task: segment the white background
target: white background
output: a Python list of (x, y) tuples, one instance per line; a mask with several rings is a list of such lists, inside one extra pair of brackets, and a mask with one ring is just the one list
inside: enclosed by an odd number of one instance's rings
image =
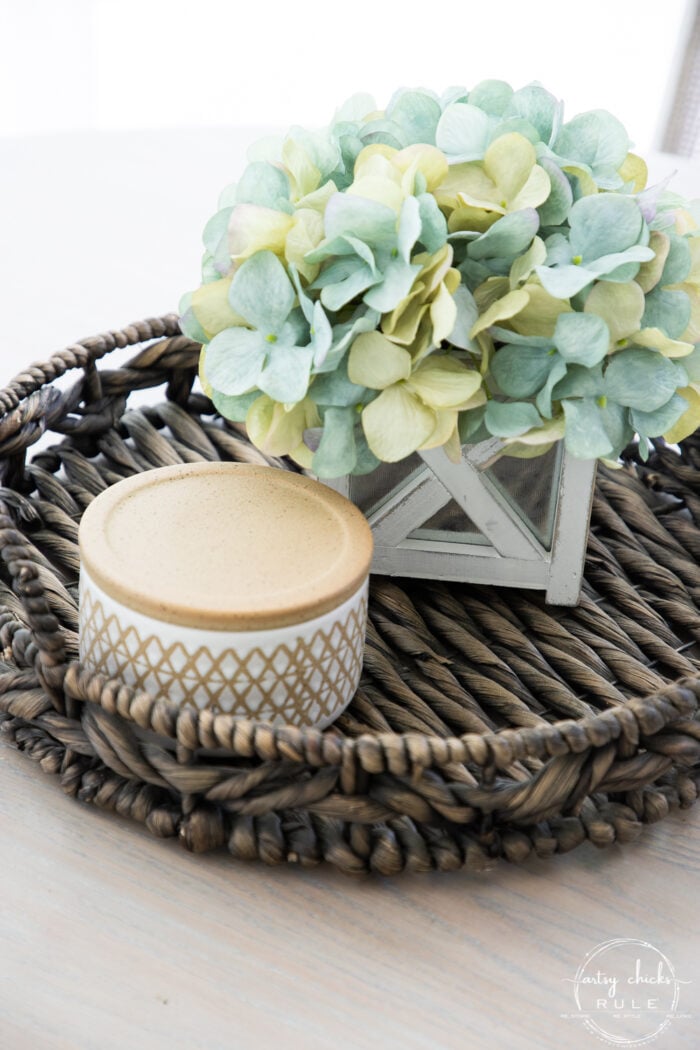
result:
[(321, 124), (328, 120), (335, 105), (357, 90), (369, 90), (383, 104), (398, 85), (427, 86), (439, 91), (455, 83), (470, 86), (487, 77), (506, 79), (516, 87), (535, 79), (566, 100), (569, 114), (596, 107), (608, 108), (624, 121), (638, 146), (647, 150), (657, 134), (689, 6), (687, 0), (639, 0), (587, 0), (583, 4), (551, 0), (406, 0), (164, 0), (1, 0), (0, 134), (21, 135), (67, 130), (153, 128), (212, 125)]
[[(440, 91), (453, 84), (472, 86), (485, 77), (505, 78), (517, 88), (536, 78), (566, 102), (566, 115), (601, 106), (624, 121), (638, 150), (645, 154), (659, 144), (694, 5), (686, 0), (663, 1), (591, 0), (578, 4), (554, 0), (428, 0), (398, 4), (390, 0), (247, 0), (0, 0), (0, 240), (0, 317), (0, 384), (27, 363), (85, 335), (176, 309), (181, 294), (198, 284), (202, 226), (215, 210), (219, 191), (241, 173), (247, 145), (269, 129), (326, 124), (338, 104), (355, 91), (371, 91), (382, 106), (397, 86), (424, 86)], [(700, 196), (700, 179), (682, 170), (679, 191)], [(665, 176), (678, 165), (670, 157), (652, 164), (653, 177)]]

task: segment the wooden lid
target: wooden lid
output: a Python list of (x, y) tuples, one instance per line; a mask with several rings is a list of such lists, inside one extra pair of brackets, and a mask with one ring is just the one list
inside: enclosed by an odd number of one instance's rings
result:
[(107, 594), (128, 607), (165, 622), (206, 629), (251, 630), (279, 627), (312, 619), (340, 605), (359, 588), (369, 571), (372, 554), (372, 535), (365, 518), (353, 504), (328, 487), (301, 475), (269, 467), (230, 463), (196, 463), (151, 470), (119, 482), (95, 498), (84, 513), (79, 533), (81, 559), (90, 576)]

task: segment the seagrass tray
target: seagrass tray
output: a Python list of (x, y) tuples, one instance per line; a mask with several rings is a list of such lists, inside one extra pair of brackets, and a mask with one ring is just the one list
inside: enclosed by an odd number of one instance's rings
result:
[[(363, 681), (347, 712), (326, 733), (241, 720), (168, 702), (92, 673), (77, 663), (78, 522), (93, 496), (125, 476), (166, 464), (218, 459), (266, 462), (290, 470), (289, 462), (266, 460), (235, 426), (222, 421), (204, 395), (193, 391), (200, 347), (181, 335), (173, 314), (85, 340), (22, 372), (0, 394), (0, 647), (0, 726), (5, 738), (57, 777), (65, 793), (144, 823), (155, 836), (176, 837), (191, 851), (228, 849), (235, 858), (310, 866), (326, 860), (348, 873), (483, 869), (501, 857), (513, 862), (567, 851), (588, 840), (600, 847), (637, 838), (644, 825), (696, 800), (700, 779), (700, 437), (689, 438), (679, 453), (660, 444), (647, 464), (637, 463), (632, 449), (622, 470), (599, 469), (582, 598), (577, 609), (550, 608), (536, 592), (377, 577), (373, 579)], [(96, 362), (115, 349), (141, 343), (139, 351), (121, 367), (98, 369)], [(165, 384), (165, 400), (151, 407), (132, 407), (131, 393)], [(26, 453), (48, 430), (59, 437), (29, 458)], [(81, 371), (74, 383), (56, 382), (72, 368)]]

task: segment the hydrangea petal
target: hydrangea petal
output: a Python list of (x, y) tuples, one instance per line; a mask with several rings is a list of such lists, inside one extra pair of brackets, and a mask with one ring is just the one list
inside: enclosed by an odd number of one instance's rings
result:
[(514, 94), (513, 89), (507, 82), (496, 79), (487, 79), (477, 84), (469, 93), (469, 103), (493, 116), (502, 116), (507, 112)]
[(271, 251), (261, 251), (252, 256), (240, 266), (233, 278), (229, 294), (229, 301), (234, 310), (254, 326), (266, 333), (276, 333), (280, 331), (294, 305), (295, 295), (292, 283), (283, 265)]
[(561, 379), (566, 375), (567, 369), (566, 361), (560, 356), (556, 355), (550, 372), (544, 385), (538, 394), (535, 401), (536, 407), (544, 419), (551, 419), (553, 414), (552, 400), (553, 394), (553, 390)]
[(434, 431), (437, 421), (435, 412), (428, 407), (404, 385), (399, 383), (391, 386), (381, 392), (377, 398), (364, 408), (361, 419), (364, 431), (370, 449), (382, 462), (399, 462), (423, 445)]
[(266, 396), (260, 396), (252, 404), (246, 417), (246, 430), (253, 444), (267, 454), (273, 456), (282, 456), (298, 448), (302, 441), (305, 429), (319, 425), (320, 421), (315, 405), (308, 398), (289, 409)]
[(450, 337), (457, 319), (457, 306), (454, 299), (444, 284), (441, 284), (429, 308), (431, 322), (433, 329), (433, 343), (438, 347), (442, 341)]
[(562, 105), (552, 94), (538, 84), (531, 84), (514, 92), (506, 112), (524, 118), (535, 127), (542, 142), (549, 146), (560, 129)]
[(527, 208), (501, 217), (484, 233), (468, 245), (467, 250), (469, 257), (479, 260), (503, 257), (511, 257), (524, 251), (530, 246), (539, 226), (539, 218), (535, 208)]
[(553, 267), (543, 266), (535, 266), (535, 272), (539, 278), (544, 289), (553, 297), (559, 299), (568, 299), (582, 291), (585, 287), (593, 282), (599, 275), (582, 266), (572, 265), (564, 265)]
[(671, 290), (684, 292), (687, 296), (690, 307), (690, 316), (687, 327), (681, 334), (681, 338), (685, 341), (695, 344), (700, 342), (700, 287), (695, 284), (685, 283), (679, 287)]
[(679, 384), (676, 368), (670, 360), (653, 351), (643, 350), (624, 350), (612, 357), (605, 373), (605, 389), (607, 397), (619, 404), (645, 412), (651, 412), (665, 404), (672, 396)]
[(483, 192), (489, 193), (492, 189), (492, 182), (486, 175), (481, 164), (469, 163), (452, 164), (444, 178), (434, 192), (435, 197), (440, 207), (447, 210), (452, 210), (457, 206), (459, 193), (474, 179), (480, 179)]
[(333, 125), (343, 122), (349, 122), (362, 121), (370, 114), (376, 111), (377, 107), (374, 97), (367, 93), (355, 93), (346, 100), (336, 111), (333, 118)]
[[(599, 257), (587, 264), (588, 270), (606, 280), (616, 280), (620, 282), (632, 280), (638, 271), (638, 263), (650, 260), (653, 255), (653, 250), (648, 247), (640, 245), (634, 245), (621, 252)], [(629, 267), (630, 273), (626, 274)]]
[(307, 195), (317, 189), (321, 180), (321, 172), (314, 163), (308, 151), (294, 138), (289, 136), (285, 139), (282, 149), (282, 160), (291, 177), (292, 189), (293, 196), (297, 199)]
[(511, 289), (515, 288), (530, 277), (537, 266), (544, 264), (547, 254), (547, 250), (541, 238), (536, 236), (526, 252), (514, 260), (510, 270), (509, 279)]
[(644, 190), (646, 186), (648, 175), (648, 170), (647, 165), (643, 158), (629, 151), (625, 160), (619, 170), (619, 174), (625, 183), (631, 182), (632, 193), (638, 193)]
[(403, 379), (407, 379), (410, 375), (412, 361), (410, 353), (405, 349), (397, 345), (378, 332), (368, 332), (358, 336), (351, 347), (348, 360), (348, 376), (351, 382), (359, 386), (378, 390), (382, 390)]
[(519, 193), (509, 199), (508, 206), (510, 211), (518, 211), (528, 208), (536, 208), (546, 201), (551, 192), (551, 182), (549, 176), (541, 166), (536, 165), (532, 170), (525, 184)]
[(478, 233), (483, 233), (505, 213), (505, 209), (489, 204), (487, 208), (472, 205), (460, 204), (450, 215), (448, 222), (448, 232), (453, 233), (463, 231)]
[(211, 391), (210, 395), (216, 409), (223, 418), (237, 422), (244, 422), (251, 405), (261, 396), (259, 390), (256, 389), (245, 394), (234, 396), (223, 394), (217, 391)]
[(528, 283), (522, 286), (528, 297), (527, 303), (510, 320), (511, 327), (517, 332), (524, 335), (552, 337), (559, 314), (572, 312), (572, 308), (567, 299), (562, 299), (549, 294), (542, 285), (534, 283)]
[(312, 469), (319, 478), (337, 478), (352, 473), (356, 465), (357, 455), (355, 440), (355, 426), (357, 415), (353, 408), (329, 407), (323, 414), (323, 429), (321, 440), (312, 460)]
[(313, 461), (313, 452), (302, 440), (299, 445), (289, 451), (286, 455), (304, 470), (311, 470)]
[(549, 177), (550, 186), (548, 195), (543, 203), (538, 208), (541, 222), (543, 226), (560, 225), (566, 221), (573, 203), (573, 193), (568, 179), (556, 163), (546, 156), (539, 159), (539, 164)]
[(522, 311), (529, 301), (529, 294), (522, 289), (515, 289), (507, 293), (504, 297), (497, 300), (480, 316), (470, 333), (471, 339), (491, 326), (499, 321), (508, 320)]
[(693, 343), (669, 338), (659, 328), (647, 328), (635, 333), (632, 340), (635, 345), (655, 350), (668, 358), (685, 358), (693, 352), (694, 348)]
[(400, 214), (397, 241), (398, 253), (405, 263), (410, 263), (411, 253), (421, 233), (420, 205), (416, 197), (409, 197), (402, 203)]
[(180, 315), (178, 323), (182, 333), (194, 341), (202, 344), (207, 343), (210, 337), (203, 329), (197, 320), (191, 308), (188, 304), (191, 298), (191, 293), (186, 293), (180, 301), (179, 307)]
[(615, 194), (598, 194), (581, 198), (572, 206), (569, 218), (572, 255), (580, 255), (584, 262), (620, 252), (638, 243), (643, 227), (643, 217), (640, 209), (633, 198)]
[(326, 237), (330, 239), (338, 236), (349, 235), (357, 238), (372, 246), (392, 247), (396, 237), (397, 217), (393, 210), (379, 203), (347, 194), (337, 193), (330, 198), (325, 211), (325, 223)]
[(311, 209), (323, 215), (329, 200), (338, 190), (334, 182), (331, 180), (315, 190), (299, 198), (296, 202), (296, 209)]
[(313, 351), (313, 364), (316, 369), (323, 364), (332, 345), (333, 339), (333, 330), (321, 303), (318, 301), (313, 304), (313, 316), (310, 332)]
[(401, 91), (390, 103), (387, 109), (387, 116), (401, 127), (407, 142), (434, 145), (436, 129), (441, 117), (441, 109), (438, 101), (433, 97), (425, 92), (419, 91)]
[(465, 286), (460, 284), (452, 295), (456, 305), (456, 320), (450, 334), (450, 341), (454, 346), (479, 354), (479, 347), (470, 336), (470, 332), (478, 318), (478, 310), (472, 294)]
[(648, 412), (632, 409), (631, 414), (631, 422), (637, 432), (642, 436), (655, 436), (669, 430), (678, 423), (688, 408), (688, 403), (680, 394), (675, 394), (664, 404), (655, 410)]
[(364, 300), (369, 307), (383, 313), (393, 310), (402, 299), (409, 294), (415, 277), (420, 271), (420, 266), (407, 264), (401, 259), (394, 259), (384, 267), (381, 282), (376, 283), (365, 293)]
[(552, 357), (547, 349), (526, 345), (508, 344), (496, 351), (491, 363), (491, 372), (502, 393), (517, 399), (530, 397), (538, 392), (546, 382), (552, 366)]
[(678, 284), (686, 280), (691, 268), (691, 250), (687, 239), (672, 233), (669, 237), (669, 250), (659, 282), (663, 286)]
[(435, 412), (436, 420), (436, 424), (434, 429), (425, 442), (419, 448), (428, 450), (427, 449), (443, 447), (452, 441), (453, 436), (458, 433), (458, 426), (459, 414), (457, 410), (451, 410), (438, 410)]
[(212, 339), (207, 348), (205, 364), (205, 375), (212, 388), (228, 395), (238, 395), (248, 391), (257, 384), (265, 359), (268, 345), (259, 332), (239, 327), (227, 328)]
[(600, 362), (606, 356), (610, 341), (609, 329), (602, 318), (590, 313), (566, 313), (558, 316), (554, 334), (555, 341), (558, 351), (567, 363), (578, 364), (590, 367)]
[(433, 146), (417, 142), (396, 153), (393, 159), (394, 164), (404, 173), (409, 172), (420, 173), (425, 179), (425, 191), (432, 193), (447, 178), (449, 169), (446, 157), (442, 152)]
[(698, 386), (698, 390), (700, 393), (700, 347), (696, 347), (691, 354), (683, 360), (683, 367), (691, 383)]
[(363, 304), (355, 310), (352, 318), (348, 322), (334, 325), (333, 332), (333, 343), (322, 365), (317, 367), (316, 371), (325, 374), (329, 373), (338, 368), (345, 357), (349, 346), (357, 335), (363, 332), (375, 330), (380, 320), (379, 314), (374, 311), (367, 309)]
[(563, 125), (554, 145), (555, 151), (562, 157), (581, 161), (590, 166), (599, 179), (609, 173), (616, 173), (623, 165), (628, 153), (630, 142), (625, 128), (616, 117), (604, 110), (593, 110), (578, 115)]
[(612, 401), (608, 401), (600, 404), (599, 409), (604, 428), (610, 440), (613, 452), (613, 457), (619, 456), (622, 451), (632, 440), (634, 436), (634, 429), (630, 423), (630, 413), (628, 409)]
[(494, 401), (490, 401), (487, 406), (484, 421), (487, 428), (491, 434), (497, 437), (517, 437), (540, 425), (542, 421), (534, 405), (527, 402), (511, 402), (505, 403)]
[(453, 259), (453, 251), (450, 245), (445, 244), (435, 254), (421, 253), (414, 257), (413, 262), (421, 265), (420, 280), (425, 285), (427, 293), (431, 293), (447, 278)]
[(408, 379), (408, 386), (417, 393), (425, 404), (434, 409), (442, 409), (455, 408), (470, 400), (482, 386), (482, 378), (478, 371), (468, 368), (452, 357), (431, 355), (421, 363)]
[(324, 407), (354, 407), (367, 400), (367, 387), (352, 383), (347, 374), (347, 357), (334, 371), (314, 376), (309, 391), (309, 395), (317, 405)]
[(271, 346), (266, 363), (260, 373), (257, 383), (259, 389), (277, 401), (287, 404), (291, 404), (301, 401), (307, 393), (313, 356), (312, 346), (300, 347), (281, 346), (276, 344)]
[(700, 394), (691, 387), (683, 387), (678, 390), (678, 395), (684, 399), (687, 405), (686, 409), (676, 422), (665, 431), (663, 435), (666, 441), (670, 443), (678, 443), (693, 434), (700, 426)]
[(236, 203), (246, 203), (259, 205), (279, 210), (290, 210), (281, 205), (289, 205), (290, 189), (289, 178), (281, 168), (264, 161), (255, 161), (247, 166), (236, 188)]
[(553, 392), (553, 396), (555, 400), (583, 397), (601, 398), (606, 390), (601, 366), (590, 369), (583, 366), (572, 365), (568, 367), (566, 376), (559, 382)]
[(429, 307), (422, 294), (425, 290), (425, 286), (418, 279), (413, 285), (410, 293), (391, 311), (382, 317), (381, 326), (382, 332), (394, 342), (403, 345), (409, 345), (414, 341), (419, 326)]
[(364, 475), (372, 472), (380, 465), (380, 461), (372, 452), (369, 448), (364, 432), (361, 427), (356, 427), (355, 438), (357, 458), (354, 475)]
[(323, 237), (323, 220), (321, 215), (313, 209), (296, 209), (293, 219), (293, 224), (287, 235), (285, 243), (285, 257), (288, 263), (294, 265), (298, 271), (309, 283), (313, 281), (318, 273), (319, 266), (306, 260), (306, 255), (318, 246)]
[(213, 396), (213, 389), (206, 377), (205, 370), (206, 352), (206, 348), (203, 346), (200, 352), (198, 362), (198, 378), (203, 391), (206, 396), (210, 398)]
[(599, 316), (604, 320), (609, 329), (612, 345), (628, 337), (639, 330), (645, 306), (644, 294), (636, 280), (623, 285), (602, 281), (595, 283), (586, 299), (583, 312)]
[(517, 133), (511, 133), (498, 138), (489, 147), (484, 158), (484, 170), (494, 184), (498, 186), (507, 200), (516, 196), (524, 187), (536, 163), (536, 154), (533, 145), (523, 136)]
[(331, 174), (338, 165), (340, 158), (339, 149), (336, 143), (327, 134), (323, 129), (311, 131), (294, 125), (287, 136), (296, 143), (305, 151), (324, 178)]
[(435, 199), (431, 194), (425, 193), (417, 198), (419, 206), (419, 214), (421, 225), (420, 240), (430, 254), (437, 251), (445, 244), (447, 237), (447, 223)]
[(599, 406), (594, 399), (587, 398), (580, 400), (563, 400), (562, 405), (566, 421), (565, 444), (567, 452), (575, 458), (582, 459), (593, 459), (614, 454), (612, 443), (605, 429)]
[(565, 432), (565, 420), (563, 415), (547, 421), (541, 426), (532, 429), (516, 438), (503, 439), (506, 447), (506, 455), (521, 458), (532, 458), (542, 455), (550, 449), (556, 441), (563, 439)]
[(269, 250), (277, 254), (283, 254), (286, 239), (293, 222), (292, 216), (283, 212), (253, 204), (239, 204), (232, 210), (228, 225), (228, 252), (234, 260), (244, 260), (261, 250)]
[(337, 282), (323, 286), (321, 293), (321, 301), (326, 310), (337, 311), (352, 301), (355, 297), (369, 288), (376, 283), (377, 278), (369, 267), (358, 260), (358, 264), (347, 275)]
[(445, 109), (437, 125), (435, 143), (451, 162), (456, 163), (481, 159), (485, 154), (491, 130), (491, 122), (487, 114), (477, 107), (466, 103), (456, 102)]
[(691, 305), (688, 297), (683, 291), (674, 291), (656, 287), (646, 296), (645, 309), (642, 322), (644, 328), (659, 328), (672, 339), (678, 339), (682, 337), (691, 319)]
[(394, 213), (398, 213), (404, 200), (404, 194), (400, 185), (388, 178), (370, 175), (366, 175), (355, 179), (345, 192), (350, 195), (354, 195), (377, 203), (391, 209)]
[(206, 334), (208, 340), (228, 327), (245, 326), (246, 320), (230, 306), (229, 295), (232, 279), (228, 277), (202, 285), (191, 294), (190, 307), (196, 319)]
[(223, 208), (216, 212), (208, 221), (205, 226), (203, 233), (203, 243), (208, 253), (212, 256), (216, 256), (222, 239), (226, 239), (231, 217), (234, 210), (233, 206)]

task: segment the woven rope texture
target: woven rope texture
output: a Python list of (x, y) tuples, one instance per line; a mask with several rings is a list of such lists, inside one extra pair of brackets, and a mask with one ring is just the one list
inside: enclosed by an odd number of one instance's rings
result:
[[(181, 335), (173, 315), (86, 340), (23, 372), (0, 392), (0, 648), (0, 724), (4, 737), (57, 777), (66, 793), (140, 821), (158, 836), (176, 837), (193, 852), (227, 848), (235, 858), (309, 866), (328, 860), (346, 873), (484, 869), (501, 856), (512, 862), (568, 851), (589, 839), (596, 847), (635, 839), (645, 824), (695, 800), (700, 782), (700, 438), (688, 439), (680, 454), (660, 444), (648, 464), (599, 471), (582, 598), (577, 609), (548, 608), (536, 592), (374, 577), (362, 685), (344, 715), (327, 732), (261, 724), (171, 703), (92, 673), (77, 662), (78, 523), (85, 507), (104, 488), (126, 476), (166, 464), (221, 459), (294, 467), (262, 456), (237, 426), (221, 421), (204, 395), (192, 392), (199, 347)], [(128, 407), (131, 392), (166, 384), (165, 401), (152, 407)], [(95, 363), (113, 349), (144, 344), (124, 367), (98, 369)], [(49, 429), (62, 436), (30, 457), (26, 453)], [(70, 369), (82, 370), (72, 386), (54, 382)]]

